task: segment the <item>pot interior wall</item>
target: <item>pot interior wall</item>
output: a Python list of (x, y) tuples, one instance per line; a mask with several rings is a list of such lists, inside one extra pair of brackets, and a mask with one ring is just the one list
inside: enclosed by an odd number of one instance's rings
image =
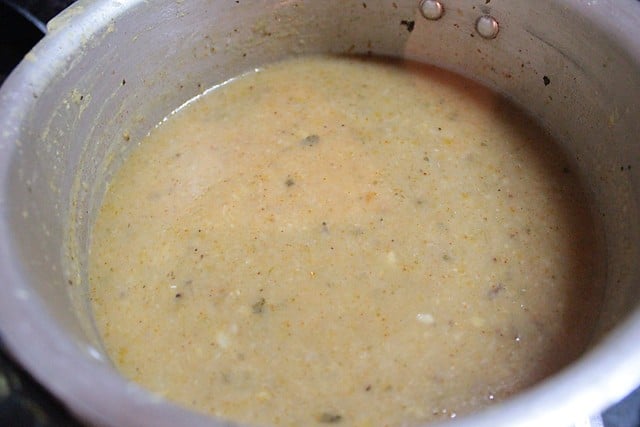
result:
[[(637, 308), (639, 237), (637, 196), (639, 160), (636, 138), (640, 133), (640, 73), (637, 63), (603, 31), (575, 12), (568, 1), (564, 6), (545, 0), (446, 1), (446, 14), (438, 21), (425, 20), (420, 14), (417, 1), (289, 1), (215, 2), (196, 0), (186, 2), (132, 1), (114, 8), (114, 17), (96, 30), (73, 22), (79, 9), (91, 13), (91, 2), (83, 2), (52, 23), (49, 45), (40, 45), (28, 59), (47, 68), (48, 82), (33, 81), (33, 97), (37, 99), (21, 124), (9, 182), (12, 236), (20, 255), (22, 272), (53, 319), (72, 334), (82, 348), (93, 351), (101, 345), (92, 323), (87, 297), (87, 256), (90, 227), (110, 176), (140, 138), (178, 106), (209, 87), (248, 70), (285, 57), (309, 53), (364, 54), (404, 57), (448, 68), (482, 82), (507, 95), (537, 118), (560, 142), (583, 179), (602, 229), (603, 259), (602, 279), (606, 284), (599, 334), (604, 333)], [(500, 22), (500, 33), (494, 41), (481, 38), (474, 29), (476, 18), (489, 12)], [(64, 32), (75, 32), (77, 49), (71, 53), (68, 38), (55, 37)], [(51, 56), (56, 47), (67, 53), (61, 58)]]

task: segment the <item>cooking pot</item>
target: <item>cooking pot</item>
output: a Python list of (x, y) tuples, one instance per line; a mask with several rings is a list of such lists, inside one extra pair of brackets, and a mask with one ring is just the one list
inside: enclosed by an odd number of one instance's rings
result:
[(93, 323), (87, 295), (87, 261), (90, 228), (110, 176), (141, 137), (179, 105), (212, 86), (238, 74), (282, 58), (308, 53), (367, 54), (403, 57), (447, 68), (487, 84), (522, 106), (557, 138), (586, 186), (600, 227), (597, 231), (602, 248), (604, 293), (600, 311), (592, 313), (599, 326), (587, 351), (567, 368), (507, 401), (480, 412), (450, 421), (451, 425), (468, 426), (570, 425), (574, 420), (602, 410), (640, 385), (640, 207), (640, 2), (629, 0), (440, 0), (353, 1), (333, 0), (97, 0), (79, 2), (48, 23), (48, 35), (28, 54), (0, 90), (0, 330), (3, 341), (25, 368), (84, 420), (95, 425), (122, 426), (229, 425), (171, 404), (121, 377), (109, 361)]

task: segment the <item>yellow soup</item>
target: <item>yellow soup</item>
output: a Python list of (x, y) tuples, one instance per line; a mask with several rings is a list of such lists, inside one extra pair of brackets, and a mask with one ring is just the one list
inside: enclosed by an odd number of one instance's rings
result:
[(289, 426), (322, 424), (396, 426), (458, 416), (501, 401), (564, 366), (584, 349), (592, 330), (599, 294), (593, 278), (597, 258), (592, 219), (574, 172), (548, 135), (492, 91), (445, 72), (418, 64), (346, 58), (307, 57), (274, 64), (231, 81), (204, 94), (168, 118), (137, 146), (110, 184), (91, 236), (90, 275), (93, 309), (104, 343), (113, 361), (126, 377), (173, 401), (209, 414), (248, 423)]

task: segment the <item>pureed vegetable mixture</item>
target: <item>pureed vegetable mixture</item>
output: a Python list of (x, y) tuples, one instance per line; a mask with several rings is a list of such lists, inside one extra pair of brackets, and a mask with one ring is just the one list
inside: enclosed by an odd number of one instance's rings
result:
[(599, 293), (592, 279), (597, 257), (589, 208), (570, 166), (547, 135), (500, 97), (468, 80), (419, 64), (348, 58), (307, 57), (274, 64), (226, 83), (185, 106), (142, 141), (111, 183), (93, 231), (90, 269), (93, 309), (108, 352), (124, 375), (169, 399), (210, 414), (260, 425), (398, 425), (458, 416), (497, 402), (545, 377), (577, 357), (589, 338)]

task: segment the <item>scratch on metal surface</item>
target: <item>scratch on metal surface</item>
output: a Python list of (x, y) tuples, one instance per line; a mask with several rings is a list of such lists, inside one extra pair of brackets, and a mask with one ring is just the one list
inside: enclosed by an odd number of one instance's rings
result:
[(560, 48), (551, 41), (547, 39), (543, 36), (535, 32), (529, 28), (525, 28), (525, 31), (530, 35), (555, 51), (572, 64), (579, 70), (584, 73), (585, 72), (584, 68), (576, 59)]

